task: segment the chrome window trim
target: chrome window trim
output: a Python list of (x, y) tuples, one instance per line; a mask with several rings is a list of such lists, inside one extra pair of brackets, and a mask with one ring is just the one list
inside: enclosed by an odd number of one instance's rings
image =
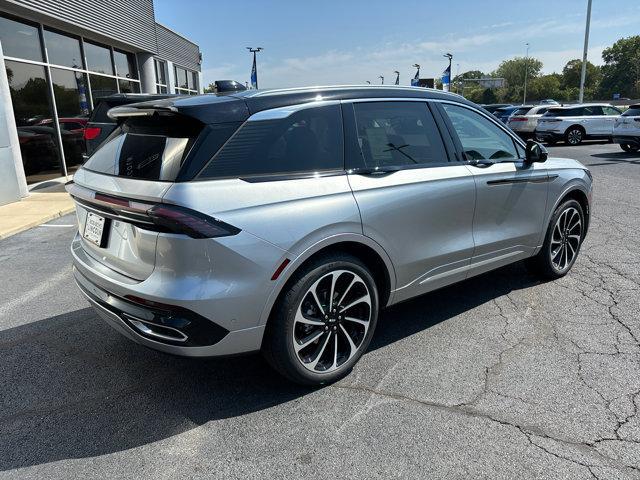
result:
[(272, 120), (278, 120), (287, 118), (293, 114), (303, 110), (333, 105), (339, 105), (341, 100), (331, 100), (327, 101), (319, 100), (308, 102), (300, 104), (292, 105), (264, 110), (254, 113), (245, 121), (250, 122)]

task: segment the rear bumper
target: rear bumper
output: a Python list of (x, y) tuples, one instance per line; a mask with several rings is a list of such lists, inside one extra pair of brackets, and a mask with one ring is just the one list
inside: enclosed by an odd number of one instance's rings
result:
[(640, 136), (618, 135), (614, 134), (613, 138), (613, 142), (617, 144), (626, 144), (638, 146), (640, 147)]

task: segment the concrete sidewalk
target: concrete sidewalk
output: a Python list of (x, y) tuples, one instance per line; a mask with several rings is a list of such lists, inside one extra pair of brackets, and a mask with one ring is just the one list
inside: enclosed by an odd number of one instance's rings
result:
[(64, 185), (58, 185), (53, 187), (32, 191), (29, 196), (17, 202), (2, 206), (0, 206), (0, 239), (3, 239), (56, 218), (74, 211), (74, 205), (71, 198), (64, 189)]

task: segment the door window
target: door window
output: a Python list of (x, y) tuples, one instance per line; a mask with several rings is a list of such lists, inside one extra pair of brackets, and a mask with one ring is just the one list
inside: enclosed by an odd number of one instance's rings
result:
[(369, 168), (393, 166), (409, 166), (431, 164), (440, 164), (448, 160), (439, 131), (426, 103), (422, 102), (371, 102), (371, 103), (354, 103), (355, 119), (358, 142), (365, 168)]
[(462, 146), (464, 156), (467, 161), (488, 159), (497, 161), (514, 160), (519, 158), (513, 139), (501, 128), (478, 113), (470, 109), (445, 103), (443, 107), (453, 125)]
[(601, 106), (585, 106), (583, 110), (583, 115), (588, 116), (600, 116), (604, 115), (603, 110)]
[(618, 110), (612, 107), (605, 106), (604, 108), (603, 106), (604, 114), (607, 115), (613, 115), (617, 116), (621, 114), (622, 113)]

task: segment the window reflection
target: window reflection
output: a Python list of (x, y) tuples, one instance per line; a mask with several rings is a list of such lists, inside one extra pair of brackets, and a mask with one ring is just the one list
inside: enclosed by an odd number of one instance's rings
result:
[(75, 68), (83, 68), (82, 55), (81, 56), (80, 44), (78, 39), (47, 30), (44, 31), (45, 45), (48, 53), (49, 63)]
[(7, 74), (18, 134), (23, 163), (28, 184), (60, 176), (62, 174), (61, 161), (57, 146), (57, 138), (55, 126), (50, 122), (53, 117), (49, 101), (48, 89), (44, 67), (7, 60), (6, 65)]
[(120, 90), (120, 93), (140, 93), (140, 87), (138, 82), (134, 82), (125, 80), (120, 80), (119, 78), (118, 82)]
[(43, 61), (43, 56), (40, 43), (38, 29), (37, 27), (29, 25), (6, 18), (0, 16), (0, 38), (4, 55), (6, 56), (38, 61)]
[(116, 79), (97, 75), (90, 74), (91, 91), (93, 99), (94, 105), (97, 105), (97, 100), (101, 97), (103, 97), (117, 93), (117, 88)]
[(112, 75), (114, 74), (113, 67), (111, 61), (111, 53), (108, 48), (85, 41), (84, 45), (85, 47), (85, 54), (87, 61), (88, 70), (101, 73)]
[(134, 59), (132, 54), (121, 52), (117, 50), (114, 50), (114, 59), (116, 70), (117, 76), (121, 77), (137, 79), (137, 74)]

